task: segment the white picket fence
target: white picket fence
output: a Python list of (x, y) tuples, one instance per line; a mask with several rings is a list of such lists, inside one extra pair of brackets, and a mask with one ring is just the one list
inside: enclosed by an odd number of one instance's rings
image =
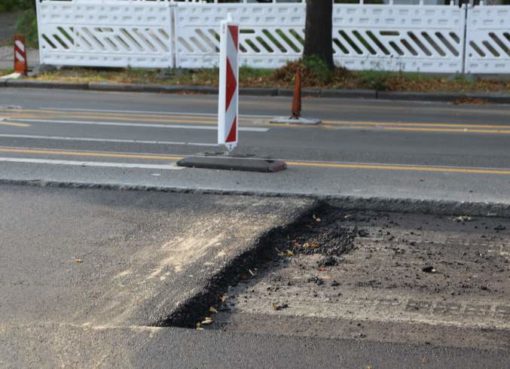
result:
[[(219, 23), (231, 13), (233, 20), (241, 24), (240, 48), (242, 65), (259, 68), (276, 68), (300, 57), (303, 51), (304, 29), (306, 11), (304, 0), (275, 0), (271, 3), (256, 3), (252, 0), (235, 3), (206, 3), (201, 1), (145, 0), (38, 0), (37, 5), (41, 64), (62, 66), (130, 67), (153, 68), (210, 68), (218, 66), (219, 38)], [(335, 63), (353, 70), (375, 70), (454, 73), (510, 73), (510, 6), (480, 6), (436, 5), (424, 0), (417, 0), (410, 4), (397, 4), (397, 0), (377, 5), (364, 4), (361, 0), (359, 4), (334, 4), (333, 23), (333, 43)]]

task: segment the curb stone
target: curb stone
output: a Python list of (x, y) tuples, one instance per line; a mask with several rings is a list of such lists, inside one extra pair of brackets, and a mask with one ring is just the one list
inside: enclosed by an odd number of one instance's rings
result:
[(32, 179), (0, 179), (0, 185), (25, 185), (39, 187), (84, 189), (97, 189), (129, 191), (167, 192), (172, 193), (190, 193), (232, 196), (252, 196), (282, 198), (301, 198), (315, 200), (347, 210), (368, 210), (382, 212), (418, 213), (449, 216), (456, 216), (460, 215), (484, 217), (499, 217), (510, 218), (510, 204), (487, 202), (468, 202), (445, 200), (426, 200), (407, 198), (360, 197), (341, 195), (336, 196), (328, 195), (285, 193), (243, 190), (196, 189), (183, 187), (161, 186), (109, 183), (79, 182), (61, 181), (51, 181)]
[(59, 82), (41, 81), (17, 80), (10, 80), (12, 79), (6, 81), (5, 86), (8, 87), (16, 87), (39, 88), (45, 88), (52, 89), (50, 88), (61, 89), (73, 89), (84, 90), (89, 89), (88, 84), (86, 83)]
[[(305, 88), (302, 96), (311, 97), (336, 98), (354, 98), (388, 100), (444, 102), (459, 102), (463, 99), (477, 99), (485, 103), (510, 104), (510, 94), (500, 93), (433, 93), (386, 91), (355, 89), (351, 90), (345, 89), (323, 89)], [(85, 83), (59, 82), (27, 80), (5, 80), (0, 82), (0, 87), (52, 88), (57, 89), (70, 89), (100, 91), (132, 92), (170, 93), (209, 94), (217, 95), (217, 87), (203, 86), (192, 86), (145, 84), (129, 84), (99, 83), (95, 82)], [(240, 94), (247, 96), (278, 96), (287, 97), (292, 96), (293, 90), (281, 88), (240, 88)]]
[(332, 98), (356, 98), (373, 99), (377, 99), (377, 91), (373, 90), (359, 89), (347, 90), (343, 89), (321, 89), (321, 97)]

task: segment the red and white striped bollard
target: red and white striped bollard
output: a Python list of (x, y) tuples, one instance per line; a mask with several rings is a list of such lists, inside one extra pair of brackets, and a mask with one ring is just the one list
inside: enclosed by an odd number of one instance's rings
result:
[(239, 85), (239, 67), (238, 63), (239, 53), (239, 25), (233, 22), (229, 16), (228, 20), (221, 22), (220, 37), (219, 92), (218, 117), (218, 144), (224, 145), (230, 153), (238, 144), (238, 125), (239, 121), (238, 117)]
[(14, 35), (14, 72), (19, 73), (26, 76), (28, 72), (28, 67), (26, 47), (25, 37), (20, 35)]

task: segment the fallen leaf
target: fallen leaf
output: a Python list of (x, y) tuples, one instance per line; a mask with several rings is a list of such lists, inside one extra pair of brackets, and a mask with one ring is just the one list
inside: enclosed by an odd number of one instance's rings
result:
[(213, 323), (215, 321), (210, 317), (206, 317), (201, 323), (201, 325), (209, 325)]
[(309, 242), (305, 242), (307, 243), (303, 244), (303, 248), (310, 249), (316, 249), (320, 247), (320, 244), (316, 241), (313, 241)]

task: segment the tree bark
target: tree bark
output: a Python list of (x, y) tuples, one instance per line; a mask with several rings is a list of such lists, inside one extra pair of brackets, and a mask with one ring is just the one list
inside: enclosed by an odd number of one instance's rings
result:
[(324, 61), (330, 69), (334, 69), (332, 38), (332, 24), (333, 2), (332, 0), (306, 0), (306, 19), (305, 34), (304, 57), (316, 56)]

